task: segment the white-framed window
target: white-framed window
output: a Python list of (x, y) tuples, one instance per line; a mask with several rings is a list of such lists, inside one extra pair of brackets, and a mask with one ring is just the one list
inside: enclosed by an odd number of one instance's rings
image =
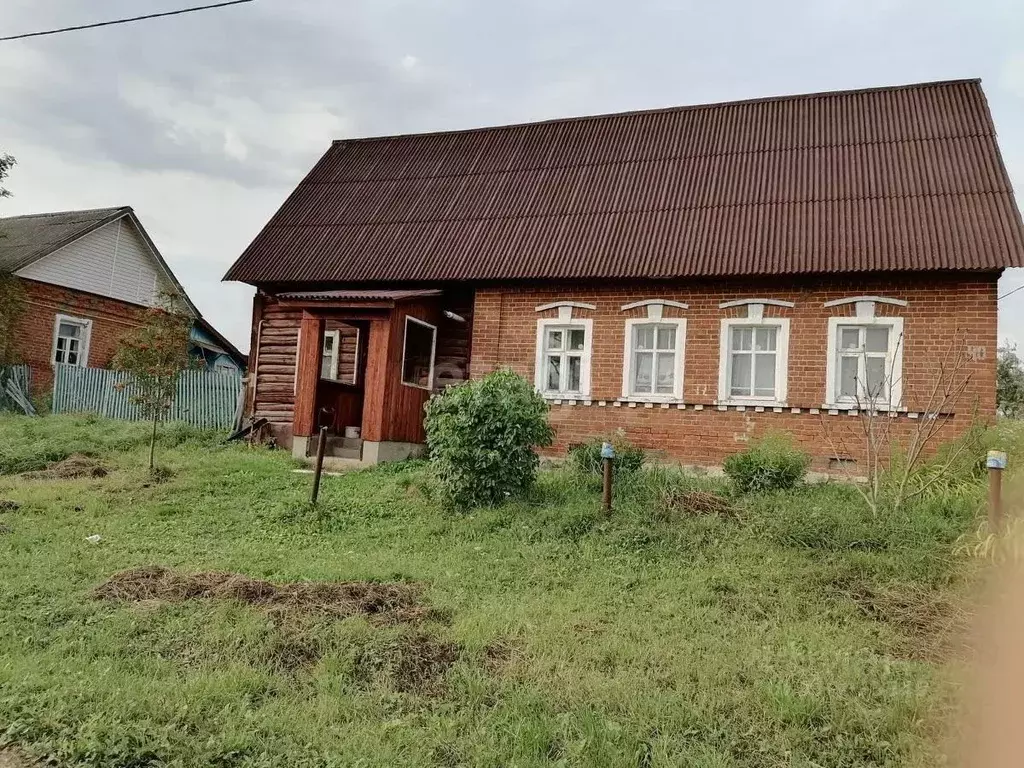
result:
[(585, 399), (589, 398), (592, 349), (592, 319), (555, 319), (537, 320), (535, 387), (546, 397), (562, 399)]
[(789, 318), (728, 318), (721, 321), (718, 402), (722, 404), (785, 405), (787, 396), (788, 372), (788, 349), (790, 322)]
[(623, 398), (664, 402), (682, 400), (686, 321), (682, 318), (658, 319), (628, 319), (626, 323), (623, 365)]
[(826, 396), (826, 405), (893, 407), (899, 407), (902, 401), (903, 317), (831, 317), (828, 326), (828, 346)]
[(434, 368), (437, 330), (436, 326), (406, 314), (403, 348), (402, 375), (401, 384), (427, 390), (433, 389)]
[(54, 326), (54, 338), (52, 356), (52, 363), (57, 364), (72, 365), (87, 368), (92, 324), (92, 320), (56, 314)]
[(320, 377), (323, 379), (338, 380), (341, 338), (339, 330), (324, 331), (321, 361), (321, 368)]

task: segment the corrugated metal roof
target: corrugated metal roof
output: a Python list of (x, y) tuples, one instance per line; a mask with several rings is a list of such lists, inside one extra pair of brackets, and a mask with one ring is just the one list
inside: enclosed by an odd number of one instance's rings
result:
[(224, 278), (254, 283), (320, 281), (367, 282), (561, 278), (652, 278), (873, 271), (992, 269), (1024, 265), (1024, 229), (1000, 155), (980, 80), (965, 80), (569, 119), (485, 129), (335, 142)]
[(131, 208), (123, 207), (37, 214), (0, 218), (0, 271), (13, 272), (23, 268), (93, 230), (128, 213)]
[(442, 294), (441, 290), (423, 289), (421, 290), (338, 290), (278, 293), (277, 297), (284, 300), (303, 301), (352, 301), (356, 302), (369, 301), (400, 301), (414, 298), (438, 296)]

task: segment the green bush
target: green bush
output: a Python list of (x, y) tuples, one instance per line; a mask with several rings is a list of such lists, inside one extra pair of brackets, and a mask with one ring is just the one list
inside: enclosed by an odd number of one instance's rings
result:
[[(595, 440), (589, 442), (573, 446), (569, 449), (569, 455), (573, 468), (583, 475), (592, 476), (600, 476), (604, 473), (601, 455), (603, 440)], [(615, 452), (615, 458), (613, 464), (613, 475), (616, 479), (634, 475), (642, 469), (646, 456), (644, 450), (622, 439), (611, 439)]]
[(497, 371), (481, 379), (448, 388), (443, 394), (432, 396), (426, 407), (426, 433), (439, 499), (446, 507), (461, 510), (476, 506), (494, 506), (513, 496), (520, 496), (534, 483), (539, 460), (534, 448), (551, 444), (554, 434), (547, 420), (548, 405), (525, 379), (510, 371)]
[(803, 480), (810, 463), (809, 455), (799, 450), (788, 438), (781, 436), (772, 436), (760, 440), (743, 452), (729, 456), (724, 463), (724, 469), (737, 491), (744, 494), (791, 489)]

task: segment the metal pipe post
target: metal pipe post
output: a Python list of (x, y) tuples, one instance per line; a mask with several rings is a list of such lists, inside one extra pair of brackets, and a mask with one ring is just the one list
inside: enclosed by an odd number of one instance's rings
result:
[(318, 500), (322, 471), (323, 462), (327, 439), (327, 434), (328, 428), (325, 426), (320, 428), (314, 472), (314, 481), (311, 496), (311, 504), (316, 504)]

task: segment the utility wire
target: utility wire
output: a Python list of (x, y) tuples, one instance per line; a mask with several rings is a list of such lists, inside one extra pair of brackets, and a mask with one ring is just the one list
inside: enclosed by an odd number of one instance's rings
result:
[(135, 22), (163, 17), (167, 17), (253, 2), (253, 0), (230, 0), (225, 2), (139, 16), (67, 27), (51, 30), (0, 37), (0, 42), (52, 35), (61, 33), (108, 26)]
[(1022, 285), (1000, 296), (998, 296), (997, 301), (1001, 300), (1022, 290), (1024, 290), (1024, 285)]

